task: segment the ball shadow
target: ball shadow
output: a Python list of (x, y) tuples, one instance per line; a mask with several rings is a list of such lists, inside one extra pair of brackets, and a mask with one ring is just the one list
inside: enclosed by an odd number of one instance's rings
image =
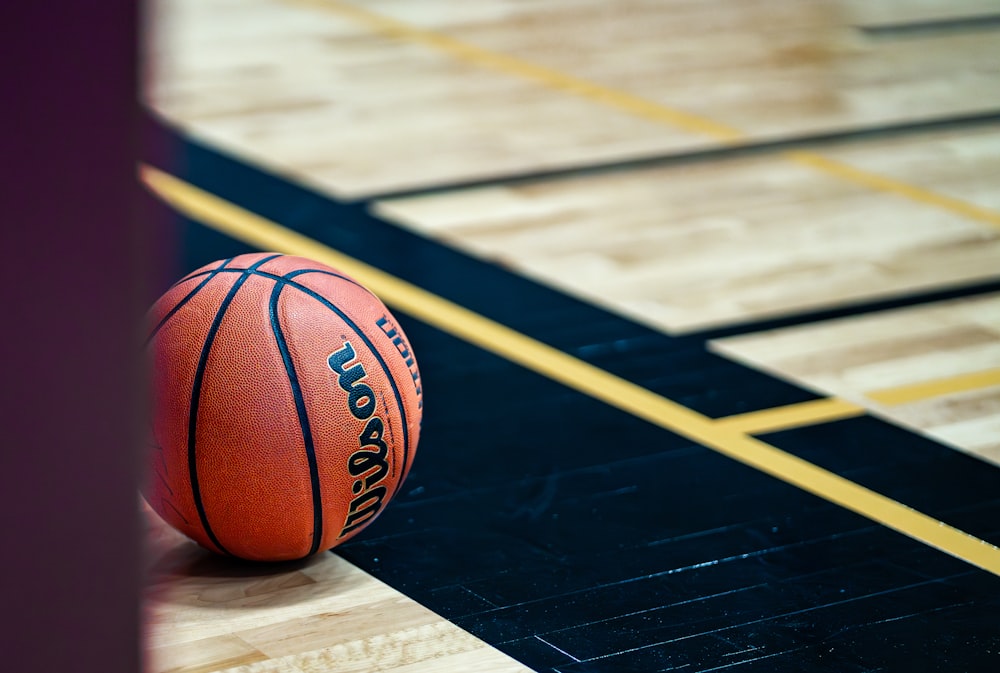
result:
[(337, 572), (337, 565), (345, 562), (327, 551), (305, 559), (285, 562), (256, 562), (218, 555), (179, 535), (164, 544), (164, 539), (147, 549), (146, 584), (145, 596), (147, 605), (162, 604), (182, 605), (206, 609), (247, 610), (298, 604), (345, 589), (352, 582), (344, 573)]

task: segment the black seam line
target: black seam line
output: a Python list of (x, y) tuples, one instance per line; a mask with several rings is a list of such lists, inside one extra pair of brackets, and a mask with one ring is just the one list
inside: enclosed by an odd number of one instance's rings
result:
[(880, 39), (899, 39), (929, 37), (958, 33), (990, 32), (1000, 28), (1000, 14), (986, 14), (975, 16), (950, 18), (915, 22), (856, 26), (857, 30), (869, 37)]
[(718, 339), (745, 334), (802, 326), (836, 319), (860, 316), (892, 310), (909, 308), (953, 300), (970, 299), (977, 296), (1000, 292), (1000, 277), (972, 284), (920, 293), (909, 294), (887, 299), (838, 306), (830, 309), (821, 309), (783, 315), (775, 318), (731, 324), (672, 336), (679, 339), (687, 339), (708, 342)]
[[(350, 283), (365, 291), (372, 296), (376, 296), (370, 290), (355, 280), (345, 275), (319, 269), (298, 269), (295, 274), (306, 272), (317, 273), (337, 278)], [(231, 267), (226, 268), (221, 268), (208, 271), (202, 271), (196, 274), (192, 274), (189, 278), (194, 278), (203, 275), (221, 273), (241, 273), (247, 271), (247, 268)], [(253, 274), (279, 281), (286, 280), (286, 276), (282, 276), (253, 268)]]
[[(368, 337), (363, 332), (357, 324), (332, 302), (313, 290), (290, 279), (293, 276), (311, 272), (323, 273), (322, 271), (303, 269), (275, 280), (285, 283), (315, 299), (339, 316), (362, 340), (378, 361), (392, 389), (400, 415), (403, 434), (403, 466), (408, 465), (410, 454), (410, 441), (408, 429), (408, 421), (403, 401), (396, 382), (385, 360)], [(395, 497), (402, 484), (401, 478), (396, 481), (390, 500)], [(404, 474), (404, 470), (399, 471), (400, 478)]]
[(289, 381), (303, 439), (309, 469), (313, 510), (313, 533), (311, 546), (306, 556), (311, 556), (318, 551), (323, 534), (323, 520), (322, 497), (314, 440), (302, 391), (278, 314), (278, 297), (287, 284), (276, 282), (271, 294), (269, 305), (269, 316), (272, 329), (285, 369)]
[(196, 438), (201, 387), (210, 351), (224, 315), (240, 288), (259, 266), (280, 256), (273, 255), (260, 260), (244, 271), (231, 287), (216, 313), (205, 340), (198, 362), (192, 387), (192, 396), (189, 412), (188, 435), (188, 465), (193, 497), (204, 530), (215, 546), (224, 554), (233, 555), (220, 542), (212, 530), (202, 501), (197, 471)]
[(233, 260), (233, 257), (229, 257), (222, 261), (218, 266), (213, 269), (193, 272), (182, 278), (173, 284), (171, 288), (175, 287), (187, 281), (205, 274), (208, 273), (213, 273), (226, 268), (229, 263)]
[[(373, 344), (354, 322), (327, 300), (307, 287), (290, 280), (291, 277), (307, 273), (317, 273), (337, 278), (350, 283), (365, 291), (371, 296), (378, 299), (370, 290), (348, 276), (320, 269), (300, 269), (285, 276), (270, 273), (256, 268), (260, 263), (250, 268), (244, 269), (232, 267), (210, 271), (203, 271), (190, 277), (212, 273), (239, 273), (262, 277), (274, 280), (279, 284), (287, 284), (306, 293), (320, 301), (333, 310), (362, 338), (371, 351), (378, 359), (392, 387), (403, 422), (404, 451), (403, 464), (400, 475), (404, 474), (410, 462), (410, 449), (408, 428), (405, 410), (395, 380), (381, 355), (375, 348)], [(399, 480), (393, 493), (393, 498), (401, 486)], [(272, 257), (263, 261), (269, 261)]]
[[(661, 426), (666, 429), (672, 431), (676, 434), (679, 433), (691, 437), (695, 435), (702, 435), (702, 431), (685, 430), (684, 427), (685, 423), (683, 422), (678, 423), (670, 422), (666, 422)], [(924, 536), (917, 537), (908, 531), (899, 530), (906, 533), (909, 537), (913, 537), (919, 541), (946, 553), (951, 553), (954, 555), (958, 556), (958, 554), (954, 552), (949, 552), (947, 548), (942, 544), (938, 544), (928, 539), (923, 539), (926, 537)], [(869, 518), (881, 524), (897, 530), (897, 526), (891, 525), (888, 520), (884, 521), (882, 519), (887, 517), (874, 518), (879, 514), (874, 511), (867, 511), (863, 512), (859, 511), (858, 513), (863, 513), (866, 518)], [(599, 390), (595, 390), (590, 393), (590, 396), (600, 399), (614, 406), (619, 406), (619, 402), (612, 398), (601, 394)], [(247, 243), (250, 240), (254, 240), (253, 237), (248, 235), (246, 231), (237, 231), (230, 234), (229, 235), (236, 239)], [(226, 227), (222, 226), (226, 220), (222, 219), (218, 221), (213, 221), (208, 224), (202, 223), (203, 225), (216, 230), (217, 231), (225, 232), (227, 231)], [(563, 382), (572, 387), (571, 381), (554, 371), (549, 371), (544, 373), (546, 375), (550, 378)], [(768, 472), (767, 473), (771, 474), (780, 480), (784, 481), (800, 488), (806, 488), (807, 491), (813, 492), (811, 489), (807, 488), (807, 485), (803, 483), (802, 484), (798, 483), (794, 480), (790, 481), (783, 478), (784, 475), (775, 474)], [(831, 472), (805, 461), (802, 466), (811, 466), (819, 470), (820, 475), (826, 473), (834, 476), (838, 476), (835, 472)], [(513, 362), (528, 364), (521, 357), (517, 357), (512, 353), (504, 355), (505, 359), (510, 360)], [(986, 564), (976, 562), (968, 558), (962, 554), (961, 559), (979, 566), (985, 569), (987, 568)], [(292, 229), (285, 229), (274, 223), (265, 219), (262, 221), (266, 224), (275, 226), (287, 232), (296, 230)], [(241, 223), (251, 229), (255, 227), (254, 220), (245, 220)], [(894, 501), (874, 491), (871, 493), (880, 498), (884, 498), (889, 502), (883, 503), (886, 504), (893, 503)], [(742, 458), (734, 453), (727, 453), (724, 455), (727, 455), (743, 463)], [(844, 485), (852, 485), (857, 486), (859, 485), (845, 478), (841, 477), (844, 481)], [(956, 529), (951, 529), (950, 527), (946, 527), (945, 531), (951, 531), (960, 535), (964, 533)], [(716, 451), (722, 452), (722, 447), (714, 445), (710, 447), (706, 446), (706, 448), (711, 448)], [(896, 504), (900, 506), (900, 512), (910, 509), (898, 502)], [(846, 503), (839, 502), (839, 499), (831, 502), (833, 502), (843, 507), (847, 507)], [(328, 302), (323, 297), (315, 297), (322, 303), (327, 304)], [(202, 192), (203, 197), (211, 199), (212, 195), (206, 192)], [(829, 500), (830, 499), (823, 497), (828, 494), (822, 494), (818, 492), (813, 493), (822, 498)], [(641, 413), (642, 410), (637, 407), (632, 411), (632, 415), (639, 415), (634, 412), (638, 411)], [(916, 511), (915, 515), (922, 518), (928, 516)], [(307, 289), (302, 290), (308, 293), (306, 294), (315, 295), (315, 293)], [(770, 447), (783, 454), (787, 453), (774, 447)], [(674, 405), (680, 408), (684, 408), (682, 404), (672, 403)], [(182, 204), (179, 208), (184, 209), (180, 212), (187, 212), (187, 211)], [(971, 550), (982, 550), (978, 547), (972, 547)], [(405, 303), (402, 299), (398, 299), (401, 303)], [(474, 339), (478, 345), (480, 340)], [(619, 379), (623, 381), (627, 383), (627, 379)], [(422, 290), (419, 288), (413, 288), (419, 291)], [(487, 347), (489, 350), (489, 344), (485, 344)], [(196, 190), (199, 188), (192, 186)], [(324, 244), (329, 245), (329, 242)], [(363, 338), (364, 335), (359, 335)], [(630, 409), (623, 409), (627, 411)], [(219, 198), (218, 196), (213, 198)], [(236, 218), (235, 222), (239, 218)], [(463, 340), (469, 340), (468, 338)], [(540, 344), (542, 342), (536, 342)], [(605, 371), (604, 369), (599, 371)], [(618, 376), (613, 378), (619, 378)], [(698, 425), (701, 425), (700, 421)], [(758, 439), (753, 441), (759, 441)], [(367, 339), (365, 339), (366, 343)]]
[(379, 193), (338, 201), (344, 205), (368, 202), (427, 196), (467, 189), (497, 186), (513, 186), (542, 181), (555, 181), (646, 168), (667, 167), (774, 153), (791, 150), (885, 139), (953, 129), (968, 129), (1000, 123), (1000, 110), (989, 110), (970, 114), (950, 116), (934, 119), (802, 136), (771, 141), (740, 143), (685, 152), (661, 154), (656, 156), (541, 171), (494, 175), (488, 177)]
[[(708, 342), (715, 339), (758, 331), (813, 323), (824, 320), (981, 295), (1000, 290), (1000, 277), (983, 281), (973, 280), (922, 293), (905, 290), (895, 297), (883, 299), (868, 298), (826, 309), (821, 308), (801, 310), (751, 321), (710, 326), (688, 332), (676, 333), (657, 331), (664, 336), (675, 339)], [(240, 175), (248, 174), (294, 189), (296, 198), (306, 197), (319, 199), (321, 208), (316, 217), (336, 219), (337, 213), (352, 206), (348, 201), (314, 191), (247, 164), (217, 148), (210, 147), (186, 136), (169, 122), (146, 109), (147, 117), (190, 151), (204, 153), (212, 164), (222, 163), (225, 168), (212, 171), (212, 176), (234, 170)], [(373, 213), (367, 196), (353, 205), (369, 206), (356, 214), (362, 217), (420, 238), (423, 243), (429, 243), (469, 258), (466, 254), (437, 240), (416, 234), (387, 217)], [(1000, 111), (988, 111), (967, 116), (959, 116), (917, 123), (924, 128), (966, 124), (976, 126), (1000, 122)], [(231, 202), (253, 211), (245, 194), (227, 197)], [(204, 179), (190, 184), (212, 193), (219, 187)], [(566, 293), (551, 285), (519, 277), (526, 282), (530, 282), (555, 292)], [(438, 287), (435, 291), (444, 298), (453, 297), (447, 290)], [(304, 234), (304, 227), (288, 225), (291, 230)], [(534, 178), (526, 174), (520, 181), (529, 182)], [(477, 260), (481, 264), (495, 268), (495, 264)], [(612, 311), (613, 315), (624, 320), (632, 320)], [(484, 179), (483, 185), (495, 184)], [(457, 187), (440, 187), (444, 191)], [(345, 280), (364, 287), (352, 279)], [(587, 172), (589, 168), (583, 167), (578, 171)]]
[(215, 275), (224, 270), (224, 268), (233, 258), (227, 258), (217, 267), (199, 274), (190, 276), (183, 279), (174, 284), (171, 288), (172, 289), (184, 282), (200, 275), (206, 276), (203, 280), (174, 306), (159, 322), (153, 329), (146, 340), (147, 347), (170, 318), (174, 315), (202, 289), (208, 284)]

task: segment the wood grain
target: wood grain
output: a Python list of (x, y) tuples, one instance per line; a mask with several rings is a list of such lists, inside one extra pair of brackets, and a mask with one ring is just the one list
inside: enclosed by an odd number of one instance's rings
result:
[(932, 396), (901, 404), (884, 404), (871, 399), (872, 392), (947, 379), (958, 375), (1000, 368), (1000, 295), (994, 294), (986, 297), (946, 302), (714, 341), (712, 348), (738, 360), (779, 375), (826, 394), (835, 395), (864, 406), (885, 417), (1000, 465), (1000, 385), (988, 383), (968, 390), (948, 390), (947, 384)]
[[(878, 40), (859, 28), (996, 14), (997, 0), (731, 0), (484, 2), (372, 0), (351, 5), (383, 18), (369, 21), (339, 0), (158, 0), (152, 5), (144, 98), (151, 107), (197, 139), (334, 197), (365, 198), (385, 193), (702, 150), (1000, 110), (1000, 41), (988, 31), (949, 31)], [(915, 187), (909, 194), (841, 176), (776, 152), (462, 190), (376, 203), (379, 215), (665, 332), (677, 334), (1000, 277), (1000, 192), (1000, 131), (994, 126), (895, 137), (868, 136), (861, 142), (812, 149), (835, 161)], [(523, 672), (526, 668), (333, 554), (282, 567), (235, 565), (199, 550), (146, 511), (150, 535), (147, 648), (150, 672), (261, 671)], [(1000, 385), (966, 388), (898, 404), (879, 404), (871, 393), (1000, 367), (1000, 296), (996, 295), (722, 340), (711, 345), (717, 352), (861, 406), (1000, 465)], [(993, 214), (976, 219), (942, 201), (950, 199)]]
[[(493, 187), (379, 203), (379, 214), (657, 328), (676, 333), (806, 311), (997, 276), (1000, 272), (1000, 231), (934, 206), (866, 189), (785, 161), (778, 155), (583, 177), (567, 180)], [(864, 168), (873, 167), (884, 174), (927, 184), (975, 203), (993, 207), (999, 197), (990, 186), (1000, 174), (1000, 131), (946, 133), (930, 138), (885, 140), (827, 152)]]
[[(337, 10), (342, 2), (261, 0), (161, 0), (150, 45), (146, 98), (154, 108), (195, 134), (253, 161), (342, 196), (359, 196), (457, 181), (635, 158), (719, 145), (720, 140), (637, 114), (642, 102), (734, 127), (749, 141), (932, 118), (1000, 108), (1000, 73), (986, 65), (1000, 55), (1000, 43), (988, 34), (972, 33), (897, 42), (870, 42), (858, 36), (851, 8), (834, 1), (801, 3), (778, 0), (648, 3), (631, 0), (612, 5), (563, 1), (543, 3), (365, 3), (365, 7), (392, 20), (527, 64), (526, 68), (498, 68), (383, 29)], [(562, 86), (529, 75), (533, 67), (567, 73), (598, 88)], [(632, 105), (616, 105), (626, 96)]]
[(150, 546), (146, 605), (148, 670), (154, 673), (205, 673), (217, 671), (381, 671), (399, 673), (462, 671), (474, 669), (506, 673), (520, 673), (528, 669), (336, 555), (327, 552), (305, 562), (275, 565), (242, 563), (211, 555), (165, 525), (147, 506), (143, 505)]

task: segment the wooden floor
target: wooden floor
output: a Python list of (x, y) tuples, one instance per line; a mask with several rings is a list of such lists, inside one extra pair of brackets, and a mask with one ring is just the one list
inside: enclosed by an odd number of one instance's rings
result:
[(949, 301), (762, 333), (717, 340), (712, 346), (720, 352), (797, 381), (806, 386), (866, 406), (885, 417), (918, 430), (955, 447), (1000, 465), (1000, 295), (994, 293), (983, 297)]
[[(791, 161), (787, 153), (770, 153), (749, 158), (727, 159), (549, 181), (496, 186), (378, 202), (380, 214), (671, 333), (690, 332), (715, 327), (995, 277), (1000, 251), (1000, 223), (980, 222), (922, 198), (906, 198)], [(865, 171), (987, 207), (998, 198), (993, 183), (1000, 174), (1000, 130), (867, 142), (860, 146), (826, 148), (822, 155)], [(944, 166), (937, 164), (941, 156), (956, 156)]]
[[(1000, 460), (1000, 117), (1000, 5), (994, 0), (825, 0), (626, 1), (348, 2), (325, 0), (156, 0), (149, 15), (146, 104), (181, 136), (251, 167), (484, 262), (674, 341), (701, 344), (712, 357), (821, 399), (807, 420), (744, 428), (747, 436), (866, 414), (975, 458), (962, 466), (991, 478)], [(294, 568), (250, 569), (207, 557), (145, 513), (154, 542), (148, 603), (150, 671), (514, 671), (531, 669), (483, 641), (538, 667), (545, 658), (514, 637), (487, 637), (495, 623), (445, 619), (334, 553)], [(145, 174), (152, 189), (194, 221), (248, 221), (249, 217)], [(620, 670), (550, 643), (536, 630), (525, 637), (565, 655), (566, 671)], [(255, 248), (297, 240), (221, 230)], [(838, 670), (877, 670), (859, 648)], [(411, 262), (417, 276), (436, 277), (430, 253)], [(289, 225), (305, 211), (275, 208), (272, 221)], [(706, 655), (688, 670), (714, 670), (726, 661)], [(741, 411), (736, 407), (707, 415), (706, 427)], [(749, 391), (744, 402), (754, 414), (768, 411)], [(613, 351), (619, 337), (606, 333), (594, 341)], [(964, 665), (990, 670), (996, 662), (972, 657)], [(490, 602), (464, 584), (465, 600)], [(930, 481), (911, 488), (960, 488)], [(696, 444), (716, 447), (692, 430)]]
[(147, 663), (150, 670), (219, 670), (240, 667), (256, 671), (324, 671), (429, 670), (478, 670), (513, 673), (526, 670), (523, 666), (337, 556), (326, 553), (303, 563), (266, 568), (234, 565), (232, 561), (210, 557), (163, 523), (148, 507), (143, 507), (152, 550), (149, 574), (149, 621), (155, 625), (147, 641)]

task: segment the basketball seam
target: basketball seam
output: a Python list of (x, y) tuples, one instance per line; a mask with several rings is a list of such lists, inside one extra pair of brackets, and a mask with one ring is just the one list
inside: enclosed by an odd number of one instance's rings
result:
[(198, 277), (207, 273), (213, 273), (226, 267), (235, 257), (229, 257), (222, 261), (219, 266), (212, 269), (192, 272), (171, 285), (169, 289), (172, 289), (187, 281)]
[(193, 275), (174, 284), (170, 289), (174, 288), (186, 281), (195, 278), (199, 275), (207, 275), (207, 277), (178, 302), (159, 322), (154, 328), (149, 335), (146, 342), (147, 345), (158, 333), (170, 318), (174, 315), (186, 304), (220, 272), (224, 270), (224, 268), (233, 258), (228, 258), (217, 267), (201, 274)]
[[(290, 279), (291, 277), (312, 271), (305, 269), (288, 274), (289, 278), (283, 278), (278, 282), (283, 282), (315, 299), (338, 315), (355, 333), (365, 344), (378, 361), (389, 382), (396, 400), (402, 422), (403, 436), (403, 468), (409, 464), (409, 435), (407, 415), (396, 381), (384, 359), (367, 336), (353, 320), (334, 304), (317, 292)], [(389, 500), (395, 497), (402, 484), (402, 479), (398, 479)], [(405, 473), (405, 469), (400, 471), (400, 476)]]
[(396, 483), (388, 502), (395, 497), (402, 485), (402, 480), (410, 461), (410, 444), (407, 414), (398, 385), (387, 363), (372, 341), (350, 317), (320, 293), (291, 279), (307, 273), (316, 273), (340, 279), (358, 287), (377, 300), (377, 296), (350, 277), (326, 270), (311, 268), (295, 270), (282, 276), (258, 269), (265, 264), (283, 255), (276, 254), (264, 258), (245, 268), (227, 267), (234, 258), (228, 258), (214, 268), (191, 274), (174, 284), (171, 289), (201, 276), (206, 277), (173, 307), (158, 323), (147, 340), (147, 345), (171, 318), (215, 277), (225, 273), (237, 273), (241, 275), (228, 290), (213, 319), (201, 350), (193, 381), (188, 422), (188, 465), (193, 498), (204, 531), (213, 544), (224, 554), (233, 555), (220, 541), (211, 527), (202, 497), (198, 476), (196, 445), (201, 389), (212, 346), (228, 309), (240, 289), (251, 277), (258, 276), (276, 281), (271, 294), (270, 319), (273, 333), (288, 376), (305, 445), (313, 497), (313, 541), (306, 557), (316, 554), (322, 541), (323, 531), (323, 516), (321, 486), (314, 440), (302, 391), (277, 310), (278, 297), (286, 285), (296, 289), (311, 297), (337, 315), (363, 342), (378, 362), (390, 385), (400, 414), (403, 437), (402, 467), (398, 470)]
[(196, 439), (198, 416), (198, 406), (200, 402), (201, 387), (210, 351), (224, 316), (240, 288), (253, 274), (256, 268), (281, 255), (274, 255), (260, 260), (245, 270), (228, 291), (215, 315), (205, 339), (195, 372), (188, 421), (188, 465), (193, 497), (201, 522), (206, 534), (215, 546), (224, 554), (233, 555), (221, 543), (212, 530), (202, 501), (197, 472)]
[[(178, 282), (178, 284), (187, 280), (195, 278), (202, 275), (220, 273), (235, 273), (252, 272), (252, 275), (257, 275), (279, 281), (283, 280), (284, 276), (256, 269), (232, 267), (201, 271)], [(363, 290), (372, 297), (377, 298), (368, 288), (348, 276), (320, 269), (299, 269), (298, 272), (304, 273), (308, 272), (317, 273), (341, 279)]]
[(286, 370), (303, 438), (309, 470), (313, 504), (313, 537), (310, 549), (305, 556), (311, 556), (318, 551), (323, 533), (323, 518), (321, 486), (314, 441), (303, 394), (278, 314), (278, 299), (286, 284), (276, 280), (269, 302), (269, 316), (273, 333)]

